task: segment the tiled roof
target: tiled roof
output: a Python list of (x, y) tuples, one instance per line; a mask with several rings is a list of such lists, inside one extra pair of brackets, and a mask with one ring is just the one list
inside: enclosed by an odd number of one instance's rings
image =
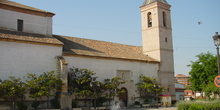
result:
[(7, 0), (0, 0), (0, 4), (2, 4), (14, 7), (25, 9), (39, 12), (48, 13), (55, 14), (44, 10), (39, 9), (25, 5), (15, 2)]
[(49, 44), (62, 45), (63, 43), (58, 40), (57, 39), (52, 37), (53, 36), (49, 36), (41, 34), (37, 34), (22, 32), (8, 30), (2, 29), (0, 29), (0, 40), (4, 40), (2, 39), (9, 40), (20, 41), (31, 42), (40, 43)]
[(181, 74), (177, 74), (175, 77), (191, 77), (186, 75)]
[(135, 60), (149, 62), (157, 62), (157, 61), (143, 54), (142, 53), (142, 48), (139, 46), (133, 46), (121, 44), (114, 43), (102, 41), (93, 40), (80, 38), (63, 36), (56, 35), (52, 36), (56, 38), (59, 40), (64, 44), (63, 51), (65, 53), (76, 55), (80, 55), (93, 56), (111, 58), (124, 59), (131, 60)]

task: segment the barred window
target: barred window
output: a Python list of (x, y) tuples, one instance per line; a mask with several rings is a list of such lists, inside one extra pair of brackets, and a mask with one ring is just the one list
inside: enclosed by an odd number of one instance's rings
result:
[(23, 31), (23, 20), (19, 19), (17, 21), (17, 31)]

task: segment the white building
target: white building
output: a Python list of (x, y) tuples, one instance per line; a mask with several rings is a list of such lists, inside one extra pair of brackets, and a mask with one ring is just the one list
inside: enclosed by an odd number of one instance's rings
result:
[[(22, 78), (28, 73), (40, 74), (49, 71), (54, 70), (61, 74), (66, 74), (65, 67), (68, 69), (73, 67), (90, 69), (95, 72), (99, 80), (101, 80), (118, 76), (129, 81), (120, 86), (126, 90), (125, 95), (127, 97), (121, 97), (126, 105), (132, 105), (134, 97), (138, 97), (136, 90), (135, 84), (139, 82), (139, 76), (142, 74), (149, 77), (155, 77), (161, 84), (161, 86), (169, 88), (162, 94), (170, 94), (175, 101), (174, 72), (173, 56), (172, 35), (170, 12), (170, 5), (164, 0), (145, 0), (141, 7), (142, 23), (142, 32), (143, 46), (141, 47), (107, 42), (80, 38), (56, 35), (52, 35), (52, 17), (56, 14), (42, 10), (27, 6), (14, 2), (6, 0), (0, 0), (0, 73), (1, 79), (5, 79), (10, 76), (14, 76)], [(66, 77), (64, 77), (62, 81), (66, 82)], [(63, 92), (67, 92), (66, 88)]]
[(184, 100), (184, 95), (185, 85), (179, 83), (175, 83), (175, 87), (176, 97), (176, 101), (180, 100)]

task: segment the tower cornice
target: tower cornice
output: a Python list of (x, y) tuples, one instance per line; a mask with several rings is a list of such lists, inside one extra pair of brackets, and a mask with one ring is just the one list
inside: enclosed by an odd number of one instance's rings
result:
[(138, 7), (142, 9), (140, 10), (144, 10), (154, 8), (156, 7), (170, 10), (171, 5), (162, 3), (160, 2), (156, 2), (146, 5)]
[(141, 5), (143, 6), (151, 4), (155, 2), (159, 2), (164, 4), (168, 4), (169, 3), (165, 0), (145, 0), (143, 4)]

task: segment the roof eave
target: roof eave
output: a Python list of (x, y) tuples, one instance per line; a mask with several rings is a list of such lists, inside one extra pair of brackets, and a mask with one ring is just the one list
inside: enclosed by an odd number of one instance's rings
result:
[(45, 45), (58, 46), (62, 46), (65, 44), (59, 43), (52, 43), (42, 42), (32, 41), (28, 41), (16, 39), (4, 38), (0, 38), (0, 41), (15, 42), (22, 43), (37, 44), (40, 45)]
[(113, 57), (108, 57), (102, 56), (90, 55), (76, 54), (72, 54), (67, 52), (63, 52), (63, 56), (73, 56), (84, 57), (88, 57), (92, 58), (90, 57), (94, 58), (107, 59), (121, 60), (132, 61), (142, 62), (149, 63), (160, 63), (157, 61), (150, 61), (146, 60), (134, 59), (125, 58)]
[(45, 11), (41, 10), (43, 11), (36, 10), (25, 8), (15, 6), (6, 4), (0, 2), (0, 8), (3, 9), (14, 11), (23, 13), (35, 15), (48, 17), (52, 17), (56, 14), (51, 12)]

